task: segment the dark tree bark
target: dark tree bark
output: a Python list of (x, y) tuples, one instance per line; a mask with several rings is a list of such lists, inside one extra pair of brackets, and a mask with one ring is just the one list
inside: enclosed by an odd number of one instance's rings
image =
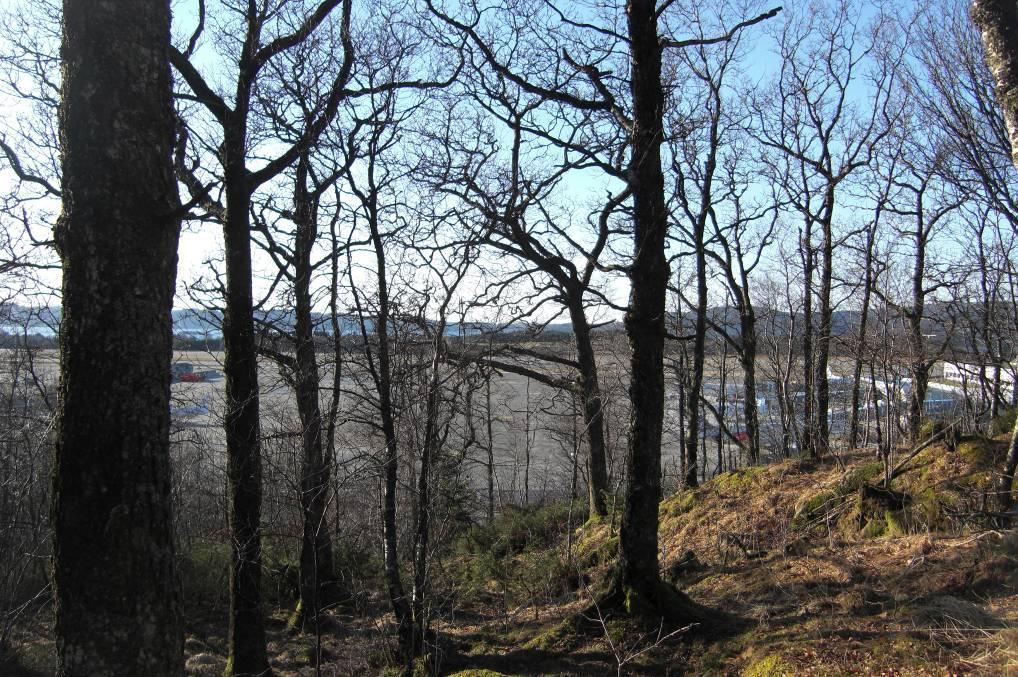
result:
[[(757, 403), (756, 370), (758, 347), (758, 342), (755, 311), (750, 301), (740, 312), (740, 321), (741, 339), (739, 353), (740, 364), (743, 370), (743, 382), (745, 399), (744, 410), (747, 445), (750, 459), (753, 464), (760, 461), (760, 437), (759, 412)], [(745, 291), (748, 297), (748, 287)]]
[[(494, 521), (495, 505), (495, 470), (493, 416), (491, 383), (494, 376), (491, 370), (483, 371), (485, 395), (485, 437), (487, 496), (487, 520), (490, 525)], [(489, 337), (488, 356), (490, 360), (493, 350), (493, 336)]]
[(295, 186), (294, 220), (296, 227), (294, 255), (295, 329), (295, 389), (299, 416), (302, 428), (302, 465), (300, 490), (303, 525), (300, 560), (300, 611), (306, 618), (314, 618), (335, 599), (332, 543), (327, 525), (326, 512), (329, 500), (331, 469), (322, 444), (323, 421), (319, 397), (319, 374), (313, 333), (312, 306), (310, 281), (313, 273), (311, 254), (318, 232), (318, 208), (321, 192), (308, 190), (309, 159), (307, 154), (302, 154), (298, 162)]
[[(697, 487), (697, 451), (700, 428), (700, 419), (706, 343), (708, 291), (704, 232), (710, 204), (705, 201), (699, 214), (693, 225), (693, 242), (695, 259), (697, 296), (696, 296), (692, 361), (688, 391), (686, 395), (686, 411), (685, 415), (686, 435), (685, 447), (687, 456), (687, 464), (684, 482), (687, 487)], [(709, 196), (709, 180), (703, 192)], [(711, 166), (713, 164), (713, 153), (716, 149), (712, 150)], [(708, 173), (713, 174), (712, 168)]]
[[(227, 671), (237, 675), (269, 673), (261, 599), (261, 515), (262, 477), (257, 350), (253, 317), (250, 205), (254, 191), (292, 165), (301, 152), (314, 145), (338, 110), (353, 63), (353, 48), (349, 33), (351, 0), (322, 0), (295, 31), (265, 43), (263, 32), (271, 18), (267, 7), (250, 3), (241, 12), (244, 27), (243, 44), (238, 59), (232, 108), (212, 89), (185, 54), (172, 49), (170, 59), (197, 99), (220, 125), (223, 135), (220, 151), (226, 205), (221, 214), (224, 234), (226, 281), (223, 326), (226, 408), (225, 423), (231, 530), (233, 546), (230, 585), (229, 663)], [(297, 142), (255, 171), (248, 169), (248, 131), (256, 86), (264, 66), (279, 54), (308, 39), (340, 5), (343, 58), (327, 96)]]
[(172, 162), (175, 120), (172, 107), (169, 61), (170, 11), (168, 0), (122, 3), (64, 2), (62, 99), (59, 112), (63, 183), (63, 211), (54, 234), (63, 263), (62, 316), (60, 339), (61, 376), (53, 489), (54, 570), (58, 675), (179, 675), (182, 671), (182, 629), (176, 580), (170, 494), (169, 421), (171, 322), (180, 216)]
[(815, 336), (814, 386), (816, 395), (814, 417), (811, 456), (817, 458), (824, 456), (829, 450), (830, 442), (829, 417), (829, 392), (828, 369), (832, 331), (833, 310), (832, 305), (833, 262), (833, 215), (835, 204), (835, 184), (831, 182), (826, 185), (823, 210), (819, 222), (821, 229), (820, 263), (819, 318)]
[[(289, 281), (294, 297), (294, 325), (292, 330), (264, 319), (259, 321), (276, 336), (284, 335), (294, 346), (293, 353), (283, 352), (272, 346), (270, 341), (260, 341), (259, 352), (275, 362), (288, 385), (293, 389), (300, 423), (301, 459), (298, 500), (302, 514), (302, 534), (299, 561), (299, 595), (297, 609), (288, 622), (292, 629), (305, 629), (310, 620), (318, 630), (318, 614), (338, 600), (340, 592), (333, 568), (332, 540), (326, 516), (331, 490), (331, 456), (325, 452), (332, 449), (335, 438), (341, 364), (339, 316), (332, 317), (334, 362), (333, 392), (325, 418), (320, 401), (320, 377), (314, 331), (311, 281), (319, 266), (332, 263), (332, 278), (336, 280), (338, 260), (348, 245), (339, 241), (336, 231), (337, 212), (333, 214), (328, 235), (333, 247), (331, 255), (316, 262), (311, 257), (319, 232), (319, 215), (323, 197), (341, 176), (338, 170), (319, 175), (313, 167), (311, 151), (300, 153), (294, 175), (292, 209), (280, 213), (294, 228), (291, 245), (282, 243), (264, 218), (256, 218), (255, 222), (265, 241), (258, 244), (271, 255), (281, 276)], [(329, 305), (335, 308), (337, 290), (333, 285)]]
[[(402, 650), (412, 650), (413, 615), (410, 601), (402, 581), (398, 548), (397, 517), (398, 445), (396, 422), (396, 406), (392, 399), (395, 385), (393, 377), (391, 331), (392, 321), (386, 248), (389, 243), (381, 228), (379, 199), (382, 187), (376, 183), (376, 170), (381, 156), (391, 139), (388, 135), (394, 128), (391, 119), (379, 119), (366, 140), (366, 168), (363, 188), (359, 186), (354, 174), (348, 170), (346, 178), (364, 210), (369, 240), (376, 265), (374, 275), (377, 286), (374, 314), (370, 319), (351, 278), (354, 299), (359, 318), (364, 360), (377, 397), (378, 429), (385, 443), (382, 458), (382, 515), (383, 574), (389, 599), (397, 624)], [(367, 324), (373, 320), (376, 346), (372, 345)], [(388, 114), (392, 105), (391, 101), (379, 108)]]
[(633, 199), (634, 255), (630, 270), (631, 294), (625, 325), (631, 349), (631, 382), (629, 392), (632, 403), (627, 460), (629, 481), (620, 531), (620, 545), (617, 575), (619, 586), (649, 592), (658, 581), (658, 506), (661, 497), (660, 459), (664, 405), (663, 350), (664, 345), (666, 292), (669, 274), (665, 252), (668, 218), (664, 197), (664, 180), (661, 166), (664, 96), (661, 80), (662, 51), (655, 2), (648, 0), (633, 0), (626, 6), (632, 66), (630, 89), (633, 113), (629, 181)]
[(598, 377), (598, 372), (589, 322), (583, 309), (581, 301), (577, 300), (569, 308), (575, 343), (578, 368), (577, 373), (577, 386), (580, 390), (584, 427), (589, 446), (587, 457), (587, 465), (588, 505), (591, 516), (604, 517), (607, 513), (607, 503), (606, 498), (609, 492), (606, 458), (606, 445), (604, 432), (603, 405)]
[(874, 251), (876, 236), (876, 230), (879, 223), (879, 206), (878, 215), (874, 222), (866, 231), (866, 242), (864, 250), (864, 264), (863, 295), (860, 308), (859, 324), (854, 361), (850, 409), (849, 434), (848, 445), (850, 449), (858, 446), (859, 434), (859, 408), (861, 404), (861, 393), (862, 375), (867, 346), (867, 335), (873, 284)]
[(804, 227), (804, 231), (800, 240), (800, 246), (804, 272), (802, 345), (803, 355), (803, 386), (804, 396), (800, 453), (817, 457), (815, 427), (815, 372), (814, 368), (815, 354), (815, 330), (813, 318), (813, 278), (816, 270), (815, 249), (812, 243), (812, 218), (806, 217)]
[(224, 227), (224, 239), (227, 283), (223, 327), (226, 404), (225, 427), (227, 447), (227, 474), (229, 490), (229, 521), (233, 545), (230, 584), (229, 653), (233, 675), (258, 674), (268, 670), (261, 602), (261, 524), (262, 474), (257, 357), (253, 319), (252, 273), (249, 210), (251, 192), (247, 186), (243, 155), (247, 123), (240, 130), (227, 134), (225, 178), (227, 189), (227, 217)]
[[(658, 511), (661, 494), (661, 449), (664, 409), (663, 353), (669, 268), (665, 252), (668, 224), (661, 159), (665, 99), (661, 76), (663, 47), (685, 47), (700, 41), (674, 42), (659, 35), (657, 3), (652, 0), (631, 0), (626, 7), (631, 68), (629, 86), (632, 114), (627, 182), (632, 198), (634, 256), (628, 269), (631, 286), (629, 305), (624, 321), (631, 350), (631, 381), (629, 391), (632, 404), (627, 452), (628, 486), (620, 531), (619, 557), (607, 599), (624, 607), (628, 612), (675, 621), (705, 620), (704, 611), (675, 589), (661, 583), (658, 567)], [(736, 26), (723, 40), (731, 37), (737, 30), (775, 15), (777, 9)]]

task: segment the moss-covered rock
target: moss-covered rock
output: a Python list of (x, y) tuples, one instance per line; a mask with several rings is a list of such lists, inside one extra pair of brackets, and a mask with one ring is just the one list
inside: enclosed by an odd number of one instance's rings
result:
[(887, 526), (886, 533), (889, 536), (901, 536), (910, 533), (910, 516), (907, 510), (896, 511), (892, 510), (885, 510), (884, 515), (884, 521)]
[(543, 630), (522, 645), (524, 649), (534, 649), (548, 651), (563, 647), (574, 633), (575, 629), (569, 620), (553, 624)]
[(687, 489), (679, 491), (664, 501), (661, 506), (661, 511), (662, 518), (667, 517), (676, 517), (689, 512), (697, 505), (698, 501), (697, 491), (693, 489)]
[(993, 468), (995, 464), (995, 455), (990, 441), (983, 438), (975, 437), (965, 438), (957, 447), (956, 452), (973, 470), (984, 470)]
[(864, 485), (884, 476), (884, 466), (882, 461), (878, 460), (873, 460), (859, 465), (849, 471), (844, 475), (839, 483), (838, 492), (844, 494), (848, 494), (856, 491)]
[(619, 540), (618, 536), (608, 537), (608, 529), (604, 528), (595, 533), (584, 534), (575, 544), (575, 559), (579, 567), (586, 569), (595, 568), (611, 562), (617, 557)]
[(844, 495), (832, 489), (827, 489), (809, 497), (799, 505), (796, 508), (792, 518), (792, 527), (800, 530), (829, 512), (838, 505), (844, 501)]
[(860, 532), (863, 537), (868, 538), (878, 538), (887, 535), (888, 531), (888, 525), (884, 518), (880, 517), (873, 517), (866, 520), (864, 525)]
[[(884, 466), (880, 460), (873, 460), (858, 465), (850, 469), (834, 484), (807, 498), (796, 507), (792, 517), (792, 527), (796, 529), (809, 528), (826, 515), (832, 514), (847, 501), (853, 500), (853, 495), (858, 493), (861, 488), (868, 483), (884, 476)], [(860, 502), (856, 500), (852, 508), (838, 516), (839, 522), (845, 522), (847, 517), (850, 523), (858, 523), (860, 529), (870, 517), (863, 515), (864, 511)]]
[(750, 489), (759, 482), (766, 469), (762, 466), (753, 466), (741, 469), (722, 473), (710, 481), (710, 486), (723, 495), (737, 495)]

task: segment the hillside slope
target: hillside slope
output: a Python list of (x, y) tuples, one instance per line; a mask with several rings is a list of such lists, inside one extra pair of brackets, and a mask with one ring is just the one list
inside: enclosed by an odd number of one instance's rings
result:
[[(565, 504), (506, 510), (492, 525), (478, 526), (444, 545), (443, 555), (434, 559), (432, 593), (439, 645), (429, 655), (438, 674), (480, 677), (503, 675), (804, 675), (879, 674), (883, 675), (1018, 674), (1018, 531), (999, 529), (985, 513), (994, 468), (998, 468), (1007, 442), (968, 439), (952, 450), (933, 445), (914, 458), (886, 493), (879, 490), (884, 466), (862, 451), (814, 464), (791, 461), (724, 474), (693, 490), (680, 491), (661, 502), (659, 533), (663, 574), (697, 602), (717, 612), (727, 632), (640, 626), (590, 609), (617, 547), (616, 519), (583, 523), (582, 506)], [(358, 593), (352, 603), (331, 613), (319, 637), (287, 630), (293, 603), (281, 591), (287, 582), (270, 574), (265, 583), (273, 608), (267, 621), (273, 671), (278, 675), (316, 675), (309, 659), (316, 641), (322, 645), (321, 675), (399, 675), (402, 667), (394, 664), (391, 619), (373, 559), (358, 559), (352, 550), (345, 570)], [(185, 599), (201, 601), (188, 607), (187, 674), (221, 675), (226, 663), (223, 594), (229, 551), (221, 545), (190, 553), (184, 578)], [(54, 660), (49, 606), (44, 606), (12, 637), (16, 655), (0, 666), (0, 675), (48, 675)], [(287, 570), (274, 564), (267, 571)]]
[[(460, 655), (451, 662), (467, 674), (614, 674), (620, 661), (626, 674), (735, 674), (758, 675), (844, 674), (1005, 674), (1018, 670), (1018, 605), (1018, 532), (993, 530), (979, 516), (990, 478), (1005, 447), (1003, 441), (967, 440), (954, 452), (937, 445), (921, 453), (891, 486), (902, 494), (886, 502), (869, 488), (883, 479), (882, 463), (863, 453), (815, 465), (793, 461), (721, 475), (698, 489), (679, 492), (662, 502), (660, 532), (663, 574), (700, 603), (738, 618), (730, 637), (684, 640), (678, 635), (659, 642), (657, 635), (623, 627), (606, 618), (601, 631), (574, 633), (575, 614), (588, 605), (594, 592), (580, 581), (595, 581), (605, 571), (613, 543), (610, 524), (588, 523), (573, 534), (574, 561), (583, 569), (576, 591), (563, 593), (555, 602), (500, 614), (491, 609), (469, 624), (451, 624), (443, 629), (459, 640)], [(519, 554), (510, 566), (546, 577), (547, 544)]]

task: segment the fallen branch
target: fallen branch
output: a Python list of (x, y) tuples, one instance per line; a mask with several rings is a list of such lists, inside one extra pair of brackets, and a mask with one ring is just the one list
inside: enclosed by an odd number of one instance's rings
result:
[(904, 469), (906, 465), (923, 451), (942, 439), (952, 430), (958, 421), (954, 421), (925, 441), (913, 448), (891, 471), (887, 476), (884, 482), (884, 487), (889, 487), (891, 482), (897, 477), (904, 473)]

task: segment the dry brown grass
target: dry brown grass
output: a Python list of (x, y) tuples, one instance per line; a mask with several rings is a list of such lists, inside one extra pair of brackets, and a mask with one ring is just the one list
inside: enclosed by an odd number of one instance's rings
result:
[[(663, 570), (690, 550), (706, 568), (680, 578), (681, 587), (697, 602), (738, 616), (746, 622), (740, 635), (718, 643), (666, 648), (636, 668), (633, 674), (667, 674), (669, 660), (678, 660), (691, 674), (876, 674), (891, 675), (1018, 674), (1018, 580), (1018, 536), (1011, 532), (997, 535), (980, 530), (975, 522), (942, 519), (934, 525), (903, 519), (893, 528), (874, 538), (859, 528), (855, 486), (872, 472), (872, 457), (863, 453), (846, 454), (844, 468), (833, 462), (812, 467), (792, 461), (725, 475), (696, 490), (679, 492), (662, 503), (660, 537)], [(995, 442), (985, 453), (953, 454), (936, 447), (918, 456), (912, 470), (895, 482), (896, 487), (941, 503), (941, 508), (963, 510), (985, 488), (988, 469), (995, 462), (999, 447)], [(510, 637), (541, 642), (562, 652), (594, 651), (597, 643), (568, 635), (557, 621), (535, 628), (524, 623), (511, 628)], [(525, 656), (513, 655), (511, 641), (501, 641), (488, 634), (482, 654), (512, 655), (524, 661), (506, 674), (533, 674)], [(795, 517), (809, 499), (825, 492), (837, 494), (820, 519), (796, 522)], [(578, 548), (592, 552), (607, 535), (604, 525), (595, 525), (577, 538)], [(568, 618), (549, 607), (540, 612), (547, 618)], [(543, 656), (543, 667), (568, 668)]]
[[(669, 496), (661, 505), (660, 541), (663, 571), (691, 550), (702, 567), (682, 571), (678, 584), (695, 602), (735, 615), (743, 621), (738, 633), (717, 642), (668, 640), (630, 665), (627, 674), (671, 674), (679, 667), (685, 674), (808, 675), (873, 674), (877, 675), (1018, 674), (1018, 531), (992, 531), (962, 514), (977, 508), (1002, 446), (998, 441), (980, 448), (961, 448), (954, 454), (936, 446), (920, 454), (894, 487), (915, 497), (916, 510), (935, 506), (938, 512), (922, 513), (929, 521), (891, 518), (896, 527), (876, 536), (860, 527), (854, 486), (872, 471), (872, 457), (861, 452), (844, 455), (844, 468), (833, 461), (812, 466), (791, 461), (724, 475), (698, 489)], [(475, 592), (462, 592), (454, 602), (456, 613), (440, 619), (435, 628), (448, 644), (444, 673), (491, 677), (500, 674), (614, 674), (616, 661), (603, 637), (573, 631), (572, 621), (595, 594), (589, 587), (555, 598), (540, 597), (507, 609), (499, 605), (496, 586), (481, 587)], [(381, 597), (368, 606), (376, 611), (368, 616), (343, 616), (323, 637), (325, 675), (378, 674), (384, 671), (388, 615)], [(188, 674), (218, 674), (226, 658), (221, 617), (189, 625)], [(614, 540), (608, 522), (590, 522), (574, 533), (574, 558), (595, 582), (608, 571)], [(281, 675), (312, 675), (307, 655), (314, 638), (287, 634), (282, 610), (269, 624), (274, 671)], [(519, 573), (548, 556), (546, 550), (514, 553), (512, 563)], [(467, 557), (445, 561), (450, 575), (471, 565)], [(621, 619), (606, 619), (606, 632), (626, 633)], [(810, 519), (801, 517), (812, 504)]]

